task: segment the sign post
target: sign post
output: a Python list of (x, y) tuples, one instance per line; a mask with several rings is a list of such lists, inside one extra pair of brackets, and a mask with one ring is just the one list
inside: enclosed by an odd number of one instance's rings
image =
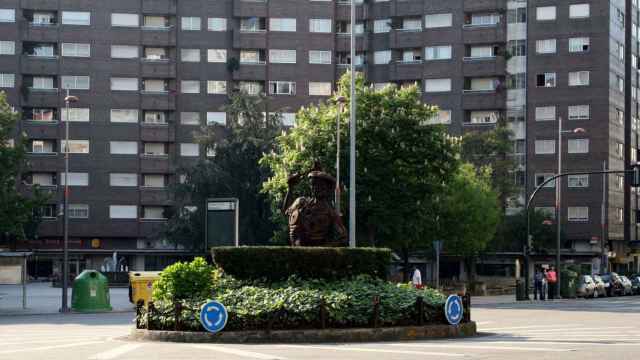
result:
[(435, 288), (439, 290), (439, 278), (440, 258), (440, 254), (442, 250), (443, 242), (442, 240), (436, 240), (434, 241), (433, 242), (433, 246), (436, 254), (435, 283)]
[(461, 297), (457, 295), (450, 295), (447, 299), (445, 303), (445, 315), (448, 322), (452, 325), (458, 325), (461, 321), (463, 317), (464, 310)]
[(202, 305), (199, 318), (202, 325), (207, 331), (212, 333), (216, 333), (222, 330), (226, 325), (228, 318), (228, 313), (224, 305), (217, 301), (213, 300)]

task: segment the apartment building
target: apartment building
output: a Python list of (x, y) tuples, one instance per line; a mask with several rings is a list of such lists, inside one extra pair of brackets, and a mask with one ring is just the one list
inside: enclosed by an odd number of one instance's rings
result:
[[(55, 269), (62, 244), (62, 203), (64, 124), (70, 124), (70, 246), (78, 268), (97, 268), (116, 250), (132, 269), (157, 269), (175, 257), (190, 254), (174, 249), (157, 235), (171, 202), (166, 187), (179, 180), (175, 174), (177, 168), (190, 165), (208, 153), (194, 143), (192, 132), (205, 123), (226, 123), (223, 107), (231, 90), (269, 95), (269, 111), (282, 111), (286, 123), (293, 126), (297, 108), (329, 98), (336, 82), (352, 61), (375, 87), (419, 85), (424, 101), (440, 106), (440, 112), (430, 122), (447, 125), (453, 135), (484, 130), (505, 119), (514, 132), (514, 154), (521, 167), (513, 176), (524, 189), (515, 209), (537, 185), (556, 171), (558, 117), (563, 117), (565, 129), (582, 128), (585, 132), (563, 135), (564, 171), (621, 169), (637, 159), (637, 95), (638, 9), (636, 0), (370, 0), (357, 2), (355, 26), (349, 22), (350, 1), (302, 0), (109, 0), (0, 0), (0, 88), (22, 115), (20, 129), (30, 137), (30, 169), (23, 189), (29, 192), (29, 184), (38, 184), (53, 192), (38, 238), (21, 246), (36, 250), (47, 271)], [(633, 251), (637, 233), (636, 221), (637, 195), (621, 177), (613, 175), (606, 180), (594, 175), (570, 177), (563, 182), (562, 219), (567, 237), (564, 253), (585, 263), (600, 258), (604, 249), (617, 264), (639, 266)], [(544, 188), (534, 206), (553, 212), (555, 191)], [(80, 99), (66, 115), (63, 99), (67, 90)], [(351, 30), (356, 32), (356, 57), (351, 59), (349, 49)]]

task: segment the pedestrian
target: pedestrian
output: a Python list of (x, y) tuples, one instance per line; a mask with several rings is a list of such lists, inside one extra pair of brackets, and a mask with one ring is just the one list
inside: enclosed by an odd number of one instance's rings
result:
[(557, 287), (557, 275), (554, 267), (552, 265), (547, 273), (546, 279), (547, 279), (549, 291), (548, 292), (548, 297), (550, 300), (555, 298), (556, 291)]
[(415, 266), (413, 267), (412, 282), (413, 286), (418, 289), (422, 288), (422, 283), (421, 274), (420, 270), (416, 267)]
[(544, 275), (540, 268), (536, 268), (535, 274), (534, 277), (534, 300), (538, 300), (538, 294), (540, 298), (540, 300), (544, 300), (545, 296), (543, 291), (543, 287)]

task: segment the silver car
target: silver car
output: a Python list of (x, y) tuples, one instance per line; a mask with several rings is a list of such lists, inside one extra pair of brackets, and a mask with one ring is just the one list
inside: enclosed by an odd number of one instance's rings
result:
[(633, 295), (633, 286), (631, 280), (630, 280), (625, 276), (620, 276), (622, 282), (623, 288), (623, 295)]
[(576, 291), (576, 296), (586, 298), (593, 297), (596, 290), (596, 285), (594, 281), (590, 275), (583, 275), (579, 277), (577, 286)]
[(594, 280), (595, 287), (594, 294), (594, 298), (601, 297), (605, 297), (607, 296), (606, 285), (605, 283), (599, 275), (592, 275), (592, 279)]

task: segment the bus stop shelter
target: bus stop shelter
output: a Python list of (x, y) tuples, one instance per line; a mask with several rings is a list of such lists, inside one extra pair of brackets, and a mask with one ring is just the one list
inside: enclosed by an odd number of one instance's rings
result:
[[(32, 255), (32, 252), (0, 252), (0, 285), (22, 285), (22, 306), (25, 310), (27, 306), (27, 293), (26, 289), (27, 279), (27, 263), (28, 257)], [(4, 295), (0, 292), (0, 298)]]

